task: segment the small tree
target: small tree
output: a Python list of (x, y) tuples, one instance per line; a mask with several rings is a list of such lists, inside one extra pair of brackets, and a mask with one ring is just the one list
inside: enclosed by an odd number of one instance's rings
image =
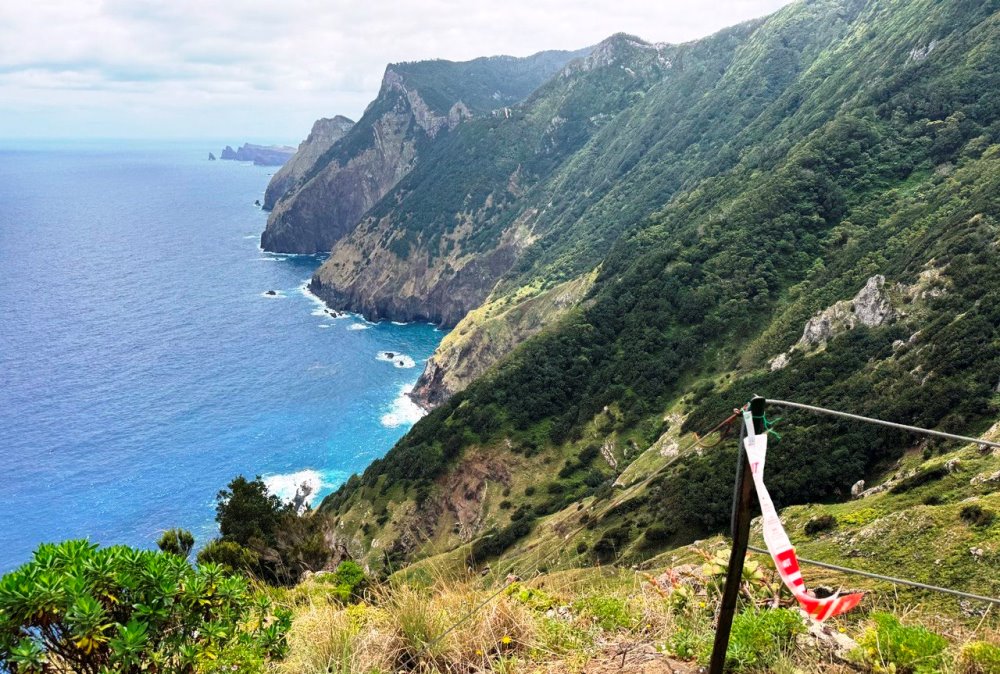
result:
[(221, 537), (205, 546), (198, 554), (198, 562), (215, 562), (232, 569), (245, 571), (267, 582), (285, 585), (295, 584), (306, 570), (316, 571), (324, 567), (331, 554), (324, 536), (324, 519), (312, 516), (311, 511), (300, 514), (295, 506), (282, 503), (280, 499), (270, 493), (260, 476), (251, 481), (241, 475), (233, 479), (225, 489), (217, 493), (216, 519), (220, 527)]
[(269, 493), (263, 480), (258, 476), (253, 480), (248, 480), (241, 475), (232, 480), (226, 489), (219, 491), (217, 497), (216, 517), (223, 539), (230, 540), (245, 546), (255, 543), (273, 545), (275, 531), (282, 513), (288, 509), (278, 497)]
[(226, 574), (218, 565), (206, 564), (193, 569), (181, 556), (119, 546), (103, 548), (82, 540), (40, 545), (30, 562), (0, 578), (0, 668), (15, 674), (42, 674), (73, 671), (88, 674), (156, 672), (184, 673), (232, 671), (261, 671), (267, 659), (281, 658), (286, 650), (285, 636), (290, 624), (290, 613), (272, 610), (268, 598), (252, 593), (245, 578)]
[(170, 553), (181, 557), (187, 559), (194, 545), (194, 537), (189, 531), (177, 528), (166, 530), (160, 538), (157, 545), (160, 550), (166, 553)]

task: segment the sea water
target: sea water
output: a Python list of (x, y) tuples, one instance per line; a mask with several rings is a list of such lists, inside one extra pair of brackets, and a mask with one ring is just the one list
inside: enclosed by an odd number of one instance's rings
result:
[(99, 543), (152, 547), (163, 529), (178, 526), (190, 529), (202, 543), (215, 534), (215, 496), (236, 474), (262, 475), (275, 492), (288, 499), (304, 480), (317, 487), (313, 503), (384, 453), (421, 415), (404, 394), (443, 335), (431, 326), (368, 322), (357, 315), (334, 319), (304, 287), (321, 257), (265, 254), (257, 244), (267, 216), (256, 205), (274, 169), (206, 158), (225, 143), (0, 142), (0, 573), (25, 562), (39, 542), (85, 537)]

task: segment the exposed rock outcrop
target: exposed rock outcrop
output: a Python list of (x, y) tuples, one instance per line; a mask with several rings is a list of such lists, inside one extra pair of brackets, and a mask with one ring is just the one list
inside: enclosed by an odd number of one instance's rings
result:
[(246, 161), (252, 161), (255, 165), (266, 166), (280, 166), (290, 159), (295, 152), (295, 147), (276, 145), (264, 146), (246, 143), (237, 150), (228, 145), (224, 148), (220, 156), (221, 160)]
[(523, 301), (514, 303), (502, 299), (488, 303), (466, 315), (443, 341), (427, 363), (411, 394), (416, 402), (426, 408), (433, 408), (464, 388), (519, 344), (545, 327), (556, 322), (581, 300), (593, 283), (594, 275), (590, 275), (569, 281)]
[(432, 259), (426, 252), (401, 257), (389, 246), (381, 245), (390, 236), (387, 218), (377, 222), (368, 220), (335, 246), (331, 255), (311, 279), (310, 290), (332, 307), (360, 312), (371, 320), (424, 321), (444, 327), (452, 327), (470, 311), (486, 300), (498, 278), (511, 268), (516, 258), (514, 242), (502, 243), (490, 251), (474, 255), (457, 252)]
[(332, 118), (321, 118), (315, 122), (308, 137), (301, 142), (293, 157), (282, 166), (273, 176), (266, 189), (263, 205), (265, 210), (272, 210), (280, 198), (307, 175), (326, 152), (354, 126), (354, 121), (339, 115)]
[(876, 327), (892, 322), (898, 315), (885, 289), (885, 276), (876, 275), (868, 279), (865, 285), (852, 300), (838, 302), (810, 319), (806, 324), (798, 345), (801, 349), (823, 344), (836, 335), (852, 329), (858, 325)]
[(786, 367), (790, 361), (790, 354), (796, 350), (806, 352), (816, 348), (822, 348), (833, 337), (861, 325), (875, 327), (891, 323), (901, 316), (901, 312), (897, 310), (885, 286), (886, 281), (884, 276), (876, 275), (869, 278), (863, 288), (850, 300), (842, 300), (821, 311), (807, 321), (800, 339), (789, 351), (778, 355), (769, 361), (769, 367), (773, 371)]

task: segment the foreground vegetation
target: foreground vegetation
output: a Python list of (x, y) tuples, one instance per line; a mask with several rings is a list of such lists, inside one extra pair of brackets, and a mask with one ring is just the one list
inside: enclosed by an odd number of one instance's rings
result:
[[(722, 570), (710, 549), (688, 549), (696, 563), (647, 572), (610, 568), (591, 568), (536, 575), (523, 581), (467, 575), (429, 566), (399, 573), (347, 603), (333, 597), (323, 576), (276, 595), (274, 599), (296, 613), (289, 637), (289, 656), (277, 669), (287, 673), (424, 671), (451, 672), (589, 672), (612, 671), (693, 672), (707, 662), (714, 633), (712, 626)], [(996, 617), (971, 622), (949, 619), (912, 602), (907, 594), (869, 594), (862, 610), (827, 624), (824, 630), (811, 629), (783, 592), (779, 601), (775, 577), (767, 565), (750, 563), (740, 612), (734, 626), (726, 667), (732, 672), (998, 672), (1000, 649)]]

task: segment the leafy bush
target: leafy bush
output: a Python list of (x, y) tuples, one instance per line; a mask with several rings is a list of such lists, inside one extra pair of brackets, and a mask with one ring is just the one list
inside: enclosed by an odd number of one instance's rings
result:
[(529, 533), (534, 523), (534, 518), (530, 516), (523, 516), (502, 529), (498, 530), (494, 529), (473, 542), (467, 561), (471, 565), (477, 565), (489, 558), (499, 555)]
[(320, 576), (319, 581), (336, 586), (333, 593), (336, 598), (343, 602), (348, 602), (351, 598), (358, 597), (367, 585), (367, 579), (361, 566), (351, 560), (346, 560), (341, 562), (333, 573)]
[[(792, 643), (796, 635), (804, 631), (804, 625), (801, 617), (796, 611), (789, 609), (759, 609), (751, 607), (738, 614), (734, 619), (726, 657), (727, 671), (741, 672), (755, 670), (764, 671), (773, 664)], [(706, 640), (700, 657), (706, 663), (711, 652), (710, 642)]]
[(676, 533), (675, 528), (667, 524), (660, 522), (654, 522), (647, 527), (644, 532), (644, 536), (645, 540), (654, 545), (662, 544), (668, 542)]
[(218, 541), (211, 542), (199, 554), (198, 561), (211, 561), (252, 574), (271, 584), (291, 585), (297, 582), (305, 571), (316, 571), (322, 568), (329, 558), (330, 552), (323, 535), (323, 521), (308, 513), (302, 514), (270, 493), (260, 476), (250, 481), (240, 474), (217, 494), (216, 518), (222, 535)]
[(975, 641), (967, 644), (962, 648), (959, 662), (961, 674), (1000, 674), (1000, 646), (981, 641)]
[(929, 674), (940, 671), (942, 660), (942, 654), (948, 642), (941, 636), (921, 626), (903, 626), (895, 615), (884, 613), (876, 613), (871, 616), (872, 626), (866, 630), (859, 642), (860, 649), (857, 654), (859, 661), (873, 672), (893, 672), (897, 674)]
[(641, 616), (631, 608), (626, 600), (620, 597), (603, 595), (595, 595), (581, 599), (574, 603), (574, 607), (584, 615), (589, 617), (605, 631), (632, 630), (640, 623)]
[(960, 517), (963, 521), (972, 526), (987, 526), (992, 523), (995, 518), (995, 513), (987, 509), (983, 509), (979, 504), (970, 504), (963, 507), (960, 512)]
[(594, 545), (592, 549), (592, 553), (597, 561), (602, 562), (609, 562), (616, 558), (627, 545), (631, 537), (631, 528), (628, 524), (606, 531), (602, 536)]
[(285, 635), (290, 623), (289, 613), (272, 611), (268, 599), (253, 594), (244, 578), (226, 573), (217, 565), (205, 564), (193, 569), (183, 558), (173, 554), (133, 549), (123, 546), (101, 548), (84, 540), (39, 545), (31, 561), (0, 579), (0, 664), (15, 673), (60, 671), (133, 673), (142, 671), (213, 672), (222, 670), (260, 671), (266, 659), (279, 658), (285, 653)]
[(825, 514), (810, 519), (805, 525), (804, 528), (806, 535), (812, 536), (822, 532), (827, 531), (833, 528), (837, 525), (837, 520), (835, 516), (831, 514)]
[(216, 539), (211, 541), (199, 551), (197, 558), (198, 564), (216, 564), (230, 571), (243, 571), (257, 568), (259, 564), (259, 556), (253, 551), (234, 542)]

